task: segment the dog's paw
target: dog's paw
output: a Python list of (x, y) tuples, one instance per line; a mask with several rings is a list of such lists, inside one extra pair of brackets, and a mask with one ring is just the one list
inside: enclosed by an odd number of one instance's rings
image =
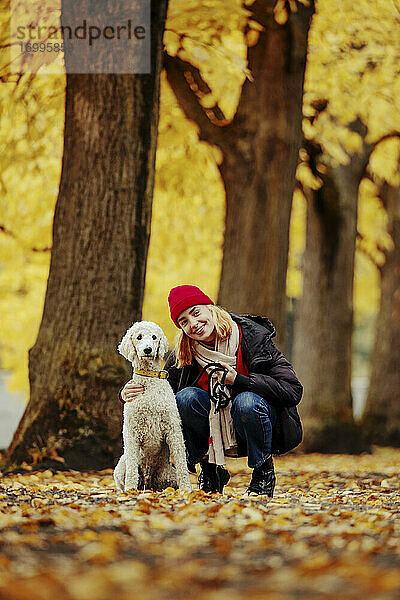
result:
[(127, 492), (130, 491), (138, 491), (138, 484), (133, 482), (128, 482), (124, 484), (126, 485), (125, 486), (123, 491)]
[(192, 491), (192, 487), (190, 482), (188, 483), (183, 483), (180, 485), (178, 485), (178, 489), (183, 490), (190, 492)]

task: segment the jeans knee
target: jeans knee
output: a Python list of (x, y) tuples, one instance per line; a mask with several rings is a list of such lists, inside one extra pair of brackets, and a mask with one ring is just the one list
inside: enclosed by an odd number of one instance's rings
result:
[(193, 388), (185, 388), (177, 392), (176, 396), (176, 400), (178, 408), (180, 408), (184, 409), (188, 407), (192, 404), (196, 397), (196, 395), (192, 389)]
[(232, 408), (232, 414), (233, 418), (239, 418), (243, 422), (247, 422), (254, 412), (256, 408), (259, 399), (257, 395), (253, 393), (249, 392), (241, 392), (235, 399)]
[(177, 392), (176, 397), (176, 401), (179, 413), (181, 414), (189, 412), (196, 408), (196, 406), (205, 404), (208, 402), (209, 404), (208, 394), (203, 390), (199, 388), (193, 387), (187, 387)]

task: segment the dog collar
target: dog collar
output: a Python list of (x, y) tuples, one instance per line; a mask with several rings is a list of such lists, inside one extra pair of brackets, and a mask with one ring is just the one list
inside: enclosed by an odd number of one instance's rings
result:
[(148, 377), (163, 379), (166, 379), (168, 376), (168, 371), (164, 370), (156, 371), (158, 370), (152, 370), (134, 369), (134, 373), (140, 375)]

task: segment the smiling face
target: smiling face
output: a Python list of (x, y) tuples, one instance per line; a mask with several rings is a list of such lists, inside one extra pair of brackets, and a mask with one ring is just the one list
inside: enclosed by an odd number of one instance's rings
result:
[(178, 317), (177, 322), (179, 326), (190, 339), (205, 343), (212, 343), (215, 339), (215, 326), (211, 312), (206, 305), (195, 305), (183, 311)]

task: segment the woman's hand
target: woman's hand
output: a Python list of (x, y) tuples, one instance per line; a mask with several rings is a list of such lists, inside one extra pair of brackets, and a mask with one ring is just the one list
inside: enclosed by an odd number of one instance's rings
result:
[(144, 392), (145, 389), (143, 385), (139, 385), (132, 380), (129, 380), (122, 390), (121, 395), (122, 399), (126, 402), (130, 402), (131, 401)]
[[(235, 369), (227, 364), (222, 362), (220, 362), (221, 365), (226, 368), (228, 372), (225, 379), (225, 384), (232, 385), (233, 385), (234, 382), (236, 378), (237, 373)], [(223, 373), (224, 372), (220, 371), (216, 373), (217, 375), (218, 381), (221, 382), (223, 374)]]

